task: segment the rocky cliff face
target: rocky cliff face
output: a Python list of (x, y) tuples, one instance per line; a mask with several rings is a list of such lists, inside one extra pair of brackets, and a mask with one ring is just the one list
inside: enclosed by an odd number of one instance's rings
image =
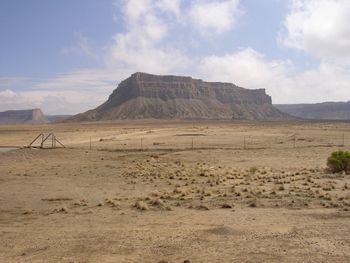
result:
[(126, 119), (142, 119), (146, 118), (167, 119), (240, 119), (255, 120), (278, 119), (287, 118), (287, 115), (274, 108), (271, 103), (271, 97), (266, 94), (264, 89), (254, 90), (250, 90), (242, 88), (230, 83), (207, 82), (189, 77), (173, 76), (160, 76), (143, 73), (136, 73), (119, 84), (118, 88), (113, 92), (105, 103), (95, 109), (75, 116), (70, 119), (72, 121), (86, 121), (103, 120)]
[(13, 110), (2, 112), (0, 112), (0, 124), (40, 124), (48, 122), (46, 118), (40, 109), (32, 109), (30, 110)]

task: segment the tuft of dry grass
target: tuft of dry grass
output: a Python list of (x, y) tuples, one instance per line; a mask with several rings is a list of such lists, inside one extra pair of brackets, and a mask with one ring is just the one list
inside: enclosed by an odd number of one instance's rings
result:
[(248, 206), (252, 208), (253, 208), (257, 207), (257, 203), (256, 200), (252, 200), (254, 201), (249, 202)]
[(249, 173), (254, 174), (258, 171), (258, 168), (255, 166), (253, 166), (249, 168)]
[(107, 198), (105, 200), (105, 204), (111, 205), (113, 207), (119, 207), (120, 205), (121, 204), (117, 201)]
[(149, 209), (148, 205), (144, 202), (140, 200), (138, 201), (134, 204), (134, 206), (136, 209), (144, 211), (149, 210)]
[(209, 207), (203, 204), (196, 206), (196, 209), (199, 210), (203, 210), (207, 211), (210, 210)]
[(158, 199), (154, 199), (150, 201), (150, 203), (151, 205), (160, 209), (171, 211), (172, 210), (170, 206), (168, 206), (163, 200), (156, 198)]
[(67, 206), (66, 208), (65, 206), (63, 207), (54, 209), (52, 212), (53, 213), (63, 213), (67, 214), (68, 212)]
[(228, 203), (225, 203), (221, 205), (221, 208), (228, 209), (234, 208), (232, 207), (234, 206)]

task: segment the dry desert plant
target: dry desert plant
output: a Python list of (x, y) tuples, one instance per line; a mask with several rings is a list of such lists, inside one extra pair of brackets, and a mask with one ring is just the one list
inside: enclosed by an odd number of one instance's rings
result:
[(134, 205), (134, 206), (136, 209), (144, 211), (149, 210), (149, 209), (148, 205), (144, 202), (139, 200), (140, 201), (137, 201)]

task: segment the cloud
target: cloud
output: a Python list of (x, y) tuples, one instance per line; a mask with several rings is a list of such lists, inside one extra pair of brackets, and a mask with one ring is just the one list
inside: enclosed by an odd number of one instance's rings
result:
[(264, 55), (251, 48), (245, 48), (233, 53), (222, 56), (209, 56), (202, 59), (199, 66), (199, 72), (208, 79), (217, 81), (218, 79), (225, 81), (235, 82), (241, 85), (245, 85), (251, 88), (260, 88), (264, 87), (266, 83), (274, 79), (278, 78), (278, 76), (286, 74), (288, 62), (273, 60), (270, 61), (266, 59)]
[(106, 55), (106, 64), (111, 68), (120, 68), (129, 69), (130, 72), (139, 71), (153, 72), (159, 74), (184, 71), (189, 67), (190, 61), (182, 50), (167, 44), (166, 39), (169, 33), (172, 19), (179, 15), (180, 5), (180, 1), (172, 1), (164, 0), (152, 1), (144, 0), (142, 1), (136, 0), (123, 1), (124, 20), (127, 26), (126, 32), (116, 34), (113, 38), (113, 43), (109, 49), (109, 51)]
[(18, 77), (10, 77), (0, 76), (0, 89), (7, 89), (13, 86), (17, 86), (27, 82), (28, 80), (28, 78)]
[[(42, 108), (46, 114), (71, 114), (86, 111), (99, 105), (105, 101), (120, 81), (136, 71), (144, 71), (162, 74), (179, 71), (187, 66), (190, 61), (181, 51), (170, 46), (164, 46), (163, 42), (169, 31), (169, 21), (179, 15), (180, 1), (160, 0), (156, 1), (140, 0), (123, 1), (123, 10), (126, 31), (115, 35), (110, 47), (106, 49), (105, 58), (105, 67), (79, 70), (61, 74), (51, 79), (37, 81), (37, 80), (26, 79), (26, 83), (31, 83), (31, 88), (24, 91), (15, 91), (11, 88), (17, 85), (23, 79), (4, 77), (0, 79), (0, 88), (7, 89), (0, 92), (0, 110), (36, 108)], [(73, 46), (63, 49), (64, 55), (73, 53), (86, 56), (92, 59), (99, 59), (91, 45), (90, 40), (81, 34), (77, 34), (77, 41)]]
[(298, 71), (290, 60), (269, 60), (262, 54), (251, 48), (247, 48), (236, 52), (222, 56), (211, 56), (203, 58), (200, 63), (198, 70), (197, 75), (203, 78), (213, 81), (225, 81), (235, 83), (240, 86), (251, 89), (263, 88), (267, 89), (267, 93), (272, 96), (274, 103), (295, 103), (322, 102), (326, 98), (330, 101), (340, 101), (349, 100), (349, 89), (350, 77), (349, 70), (337, 64), (328, 62), (323, 62), (316, 68), (303, 71)]
[(68, 47), (63, 48), (62, 50), (62, 54), (67, 55), (75, 54), (84, 56), (94, 60), (98, 60), (99, 59), (99, 55), (97, 51), (92, 46), (90, 39), (82, 34), (83, 33), (77, 33), (76, 36), (76, 42), (72, 45)]
[(343, 0), (291, 0), (290, 10), (284, 21), (283, 28), (278, 40), (286, 47), (296, 49), (315, 56), (321, 60), (318, 66), (301, 71), (289, 59), (271, 59), (255, 49), (248, 47), (230, 51), (225, 55), (209, 55), (193, 52), (200, 55), (195, 55), (187, 50), (190, 42), (195, 41), (194, 46), (199, 49), (207, 50), (211, 42), (205, 37), (231, 33), (237, 24), (237, 19), (242, 13), (239, 0), (193, 0), (189, 1), (179, 0), (119, 0), (117, 6), (120, 11), (118, 22), (123, 22), (124, 28), (113, 36), (107, 46), (100, 50), (95, 50), (91, 40), (78, 33), (76, 44), (62, 50), (65, 54), (78, 54), (103, 63), (103, 67), (77, 70), (61, 74), (49, 79), (37, 79), (10, 77), (0, 77), (0, 110), (32, 108), (42, 108), (46, 114), (58, 114), (77, 113), (96, 107), (105, 101), (118, 83), (136, 71), (140, 71), (158, 74), (177, 74), (192, 75), (206, 80), (231, 82), (246, 88), (266, 88), (275, 103), (320, 102), (326, 100), (349, 100), (348, 84), (350, 83), (350, 69), (348, 64), (350, 43), (349, 30), (350, 19), (348, 15), (350, 2)]
[(339, 61), (344, 61), (350, 59), (350, 14), (350, 1), (346, 0), (292, 0), (289, 13), (285, 19), (283, 31), (281, 32), (280, 41), (284, 46), (297, 49), (313, 55), (321, 59), (329, 59)]
[(11, 90), (7, 89), (3, 91), (0, 91), (0, 98), (4, 100), (8, 99), (12, 99), (12, 98), (16, 97), (16, 93)]
[(350, 73), (349, 69), (338, 64), (330, 62), (323, 62), (316, 68), (307, 70), (300, 73), (294, 76), (293, 83), (293, 88), (298, 92), (294, 95), (296, 101), (307, 102), (313, 101), (317, 102), (330, 101), (349, 101), (350, 99), (349, 93)]
[(169, 13), (169, 12), (179, 18), (181, 13), (181, 4), (182, 0), (164, 0), (156, 2), (157, 7), (164, 12)]
[(112, 70), (104, 69), (85, 69), (57, 75), (55, 78), (49, 79), (36, 84), (32, 86), (32, 90), (47, 90), (64, 91), (77, 90), (81, 92), (89, 91), (102, 92), (110, 91), (117, 83), (116, 78), (123, 76), (127, 76), (121, 72), (116, 72)]
[(39, 90), (35, 90), (18, 92), (10, 90), (7, 90), (0, 92), (0, 111), (39, 108), (44, 109), (44, 114), (69, 114), (81, 112), (96, 106), (96, 103), (102, 103), (106, 98), (99, 93), (90, 91), (80, 92), (75, 90), (65, 91), (53, 91), (47, 90), (43, 91)]
[(199, 65), (198, 74), (204, 78), (213, 81), (224, 81), (234, 83), (239, 86), (252, 89), (266, 88), (273, 98), (279, 100), (285, 96), (288, 92), (285, 88), (291, 86), (289, 82), (292, 81), (287, 77), (289, 71), (292, 71), (292, 66), (290, 61), (273, 60), (269, 60), (262, 54), (251, 48), (247, 48), (222, 56), (210, 56), (202, 59)]
[(192, 24), (203, 34), (220, 34), (226, 32), (230, 30), (236, 25), (237, 19), (242, 13), (242, 12), (239, 6), (240, 0), (223, 0), (219, 1), (207, 0), (197, 0), (192, 2), (189, 13), (189, 18)]
[[(10, 88), (0, 92), (0, 110), (17, 109), (40, 108), (47, 114), (68, 114), (77, 113), (88, 110), (102, 103), (107, 99), (109, 94), (116, 88), (118, 79), (126, 78), (129, 73), (122, 70), (116, 71), (104, 69), (90, 69), (88, 70), (81, 70), (59, 75), (54, 78), (39, 81), (28, 79), (25, 80), (32, 83), (31, 88), (23, 91), (16, 91)], [(2, 78), (6, 80), (10, 78)], [(1, 88), (1, 79), (0, 86)]]

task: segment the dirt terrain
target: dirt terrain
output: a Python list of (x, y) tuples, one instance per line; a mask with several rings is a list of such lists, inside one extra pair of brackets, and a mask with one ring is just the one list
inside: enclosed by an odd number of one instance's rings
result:
[(342, 122), (325, 123), (239, 122), (176, 122), (144, 121), (104, 123), (97, 123), (0, 126), (0, 146), (27, 146), (40, 132), (53, 133), (67, 148), (53, 149), (30, 149), (26, 148), (0, 153), (0, 262), (217, 262), (350, 262), (350, 176), (343, 174), (330, 174), (326, 169), (326, 159), (334, 150), (350, 148), (350, 123)]

